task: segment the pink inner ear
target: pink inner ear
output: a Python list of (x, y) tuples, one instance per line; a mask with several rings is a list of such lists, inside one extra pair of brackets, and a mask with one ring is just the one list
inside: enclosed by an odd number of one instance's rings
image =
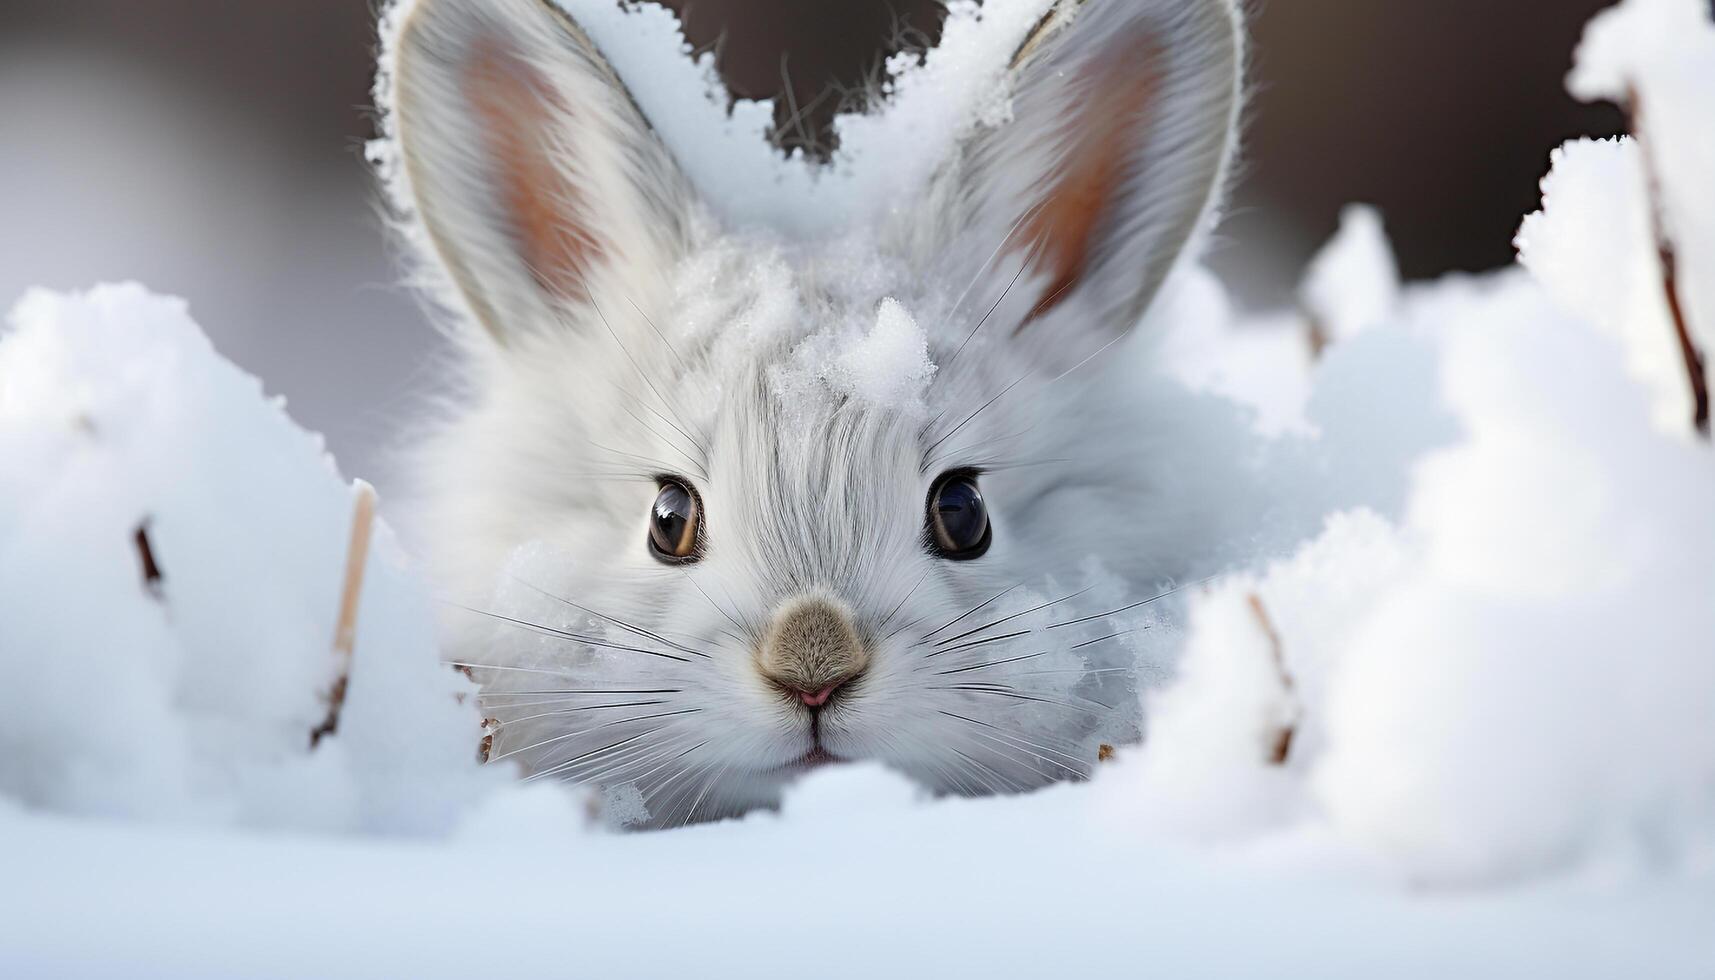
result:
[(1065, 153), (1046, 194), (1038, 203), (1021, 229), (1022, 243), (1033, 251), (1032, 263), (1048, 274), (1048, 286), (1018, 332), (1062, 302), (1083, 278), (1098, 251), (1097, 233), (1104, 219), (1122, 204), (1126, 181), (1142, 162), (1133, 159), (1155, 107), (1161, 80), (1161, 48), (1146, 37), (1130, 47), (1117, 44), (1083, 67), (1070, 89), (1076, 101), (1060, 137)]
[(496, 196), (510, 222), (520, 256), (538, 285), (556, 299), (588, 299), (587, 276), (602, 253), (601, 244), (581, 223), (587, 213), (583, 196), (567, 175), (563, 161), (556, 162), (550, 140), (551, 133), (571, 112), (541, 73), (498, 40), (491, 39), (475, 48), (466, 72), (467, 92), (485, 142)]

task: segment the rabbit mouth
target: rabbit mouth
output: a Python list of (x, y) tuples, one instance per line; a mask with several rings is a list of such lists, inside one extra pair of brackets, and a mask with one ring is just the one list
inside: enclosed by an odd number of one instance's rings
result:
[(781, 767), (778, 771), (787, 775), (798, 775), (832, 765), (848, 762), (848, 760), (830, 753), (818, 744), (799, 758)]

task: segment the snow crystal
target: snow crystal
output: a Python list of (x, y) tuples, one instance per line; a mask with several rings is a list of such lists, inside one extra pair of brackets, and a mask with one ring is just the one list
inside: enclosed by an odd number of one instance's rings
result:
[(888, 298), (879, 305), (873, 329), (838, 353), (827, 374), (834, 388), (866, 402), (885, 405), (922, 405), (923, 394), (936, 369), (929, 359), (926, 336), (908, 311), (896, 299)]

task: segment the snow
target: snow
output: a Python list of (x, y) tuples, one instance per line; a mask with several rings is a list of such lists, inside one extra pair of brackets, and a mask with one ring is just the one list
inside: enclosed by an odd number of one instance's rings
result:
[(1343, 212), (1339, 231), (1310, 265), (1301, 292), (1301, 303), (1319, 331), (1318, 344), (1349, 340), (1367, 326), (1384, 321), (1398, 304), (1400, 287), (1399, 273), (1379, 213), (1372, 208), (1353, 205)]
[[(0, 673), (0, 754), (31, 763), (0, 766), (0, 794), (35, 809), (144, 820), (247, 827), (444, 833), (476, 788), (493, 780), (473, 763), (474, 712), (455, 703), (464, 680), (439, 665), (427, 596), (383, 525), (376, 529), (356, 623), (355, 655), (338, 738), (309, 753), (309, 735), (328, 715), (325, 698), (340, 670), (333, 646), (356, 490), (341, 480), (318, 440), (297, 429), (257, 383), (217, 356), (180, 303), (125, 284), (70, 297), (35, 291), (18, 303), (0, 351), (0, 559)], [(146, 583), (139, 536), (145, 537), (160, 578)]]
[[(180, 303), (131, 285), (23, 298), (0, 341), (0, 831), (0, 974), (469, 975), (492, 972), (749, 975), (782, 966), (838, 976), (1090, 974), (1142, 968), (1177, 975), (1710, 977), (1715, 964), (1715, 450), (1692, 429), (1688, 378), (1663, 280), (1661, 238), (1677, 256), (1684, 322), (1705, 351), (1715, 349), (1715, 143), (1703, 121), (1715, 82), (1715, 26), (1696, 0), (1627, 0), (1592, 23), (1570, 83), (1581, 98), (1641, 97), (1642, 137), (1563, 147), (1519, 238), (1519, 268), (1402, 286), (1377, 214), (1356, 208), (1307, 274), (1299, 310), (1249, 315), (1200, 267), (1183, 268), (1141, 328), (1159, 339), (1141, 347), (1208, 459), (1238, 461), (1259, 489), (1225, 488), (1261, 525), (1224, 574), (1187, 590), (1185, 616), (1150, 639), (1180, 647), (1174, 678), (1146, 694), (1147, 741), (1099, 767), (1095, 780), (1012, 799), (934, 801), (879, 767), (830, 767), (802, 781), (779, 812), (664, 834), (616, 834), (593, 826), (598, 808), (622, 824), (626, 799), (601, 800), (477, 764), (480, 725), (466, 680), (439, 661), (431, 596), (381, 521), (371, 535), (339, 728), (311, 747), (343, 663), (335, 650), (356, 508), (365, 495), (253, 380), (217, 356)], [(1036, 3), (954, 4), (943, 49), (893, 68), (894, 116), (845, 121), (829, 199), (864, 201), (865, 154), (901, 133), (951, 132), (929, 92), (954, 92), (964, 113), (1001, 113), (982, 85)], [(917, 396), (932, 372), (917, 311), (892, 298), (853, 312), (844, 334), (794, 354), (803, 377), (849, 395), (894, 403)], [(627, 76), (658, 69), (638, 99), (652, 115), (712, 78), (659, 8), (590, 3), (577, 11)], [(744, 310), (688, 307), (687, 331), (730, 324), (763, 340), (795, 314), (777, 259), (711, 254), (680, 274), (687, 298), (705, 278), (742, 274), (755, 284)], [(811, 178), (758, 149), (766, 107), (675, 102), (678, 138), (749, 151), (790, 180)], [(161, 577), (145, 575), (140, 528)]]
[[(812, 970), (819, 976), (1089, 976), (1140, 971), (1172, 976), (1281, 976), (1439, 978), (1474, 975), (1479, 965), (1499, 976), (1695, 978), (1715, 967), (1706, 939), (1710, 905), (1707, 886), (1684, 878), (1601, 871), (1513, 890), (1468, 893), (1379, 887), (1371, 875), (1304, 846), (1199, 853), (1091, 816), (1088, 791), (1061, 788), (1028, 798), (911, 806), (883, 772), (856, 770), (821, 773), (790, 798), (787, 815), (672, 833), (613, 837), (488, 835), (483, 840), (363, 846), (326, 838), (282, 837), (268, 840), (30, 819), (14, 831), (8, 879), (29, 882), (31, 895), (0, 918), (0, 961), (11, 975), (39, 975), (48, 961), (58, 976), (134, 975), (287, 977), (552, 975), (741, 977)], [(838, 809), (855, 798), (869, 802), (855, 813)], [(1320, 856), (1324, 871), (1302, 869)]]
[[(886, 61), (876, 92), (887, 100), (874, 113), (844, 113), (833, 122), (838, 144), (827, 169), (810, 168), (800, 152), (784, 158), (767, 141), (775, 122), (772, 102), (734, 99), (720, 82), (711, 50), (695, 55), (674, 13), (653, 3), (617, 3), (612, 0), (554, 0), (575, 19), (628, 85), (635, 101), (697, 187), (729, 223), (761, 226), (802, 238), (814, 238), (830, 227), (845, 227), (907, 197), (901, 190), (922, 185), (955, 145), (977, 122), (994, 123), (1009, 110), (1003, 77), (1015, 53), (1054, 5), (1052, 0), (954, 0), (948, 4), (941, 45), (921, 55), (899, 54)], [(370, 144), (370, 157), (398, 189), (396, 148), (386, 139)], [(416, 0), (397, 0), (385, 11), (384, 37), (401, 29)], [(384, 91), (393, 67), (384, 61), (379, 89)]]
[(868, 402), (895, 405), (922, 402), (922, 393), (936, 370), (929, 358), (926, 335), (899, 300), (888, 298), (879, 305), (873, 330), (838, 354), (834, 367), (835, 387)]
[(901, 199), (901, 189), (920, 186), (979, 118), (992, 121), (1007, 106), (1002, 78), (1014, 54), (1052, 6), (1051, 0), (956, 0), (949, 2), (940, 45), (922, 55), (898, 54), (886, 62), (878, 90), (887, 100), (874, 114), (845, 113), (833, 123), (838, 145), (828, 170), (811, 170), (799, 155), (783, 158), (765, 140), (773, 125), (773, 103), (731, 99), (719, 81), (711, 52), (692, 60), (675, 16), (655, 4), (616, 4), (608, 0), (557, 0), (585, 29), (623, 78), (631, 80), (634, 98), (699, 189), (730, 221), (760, 224), (807, 238), (851, 223), (867, 211)]
[[(1715, 188), (1707, 178), (1715, 159), (1715, 130), (1708, 125), (1712, 66), (1715, 62), (1715, 28), (1708, 5), (1697, 0), (1627, 0), (1594, 18), (1578, 51), (1568, 88), (1581, 99), (1613, 101), (1629, 109), (1637, 137), (1615, 152), (1630, 158), (1624, 162), (1610, 161), (1607, 166), (1634, 169), (1623, 194), (1609, 193), (1605, 202), (1568, 188), (1564, 206), (1572, 221), (1608, 218), (1624, 234), (1637, 235), (1638, 215), (1655, 224), (1654, 236), (1673, 253), (1678, 267), (1676, 290), (1690, 334), (1703, 352), (1705, 379), (1715, 378), (1715, 363), (1706, 353), (1715, 348)], [(1668, 372), (1657, 340), (1629, 343), (1636, 368), (1653, 380), (1657, 400), (1671, 400), (1670, 389), (1684, 390), (1684, 366), (1677, 349), (1672, 352), (1680, 369), (1676, 386), (1660, 377)], [(1656, 317), (1637, 310), (1632, 322), (1658, 329), (1663, 298), (1656, 300)], [(1634, 300), (1641, 286), (1634, 285), (1630, 291)]]

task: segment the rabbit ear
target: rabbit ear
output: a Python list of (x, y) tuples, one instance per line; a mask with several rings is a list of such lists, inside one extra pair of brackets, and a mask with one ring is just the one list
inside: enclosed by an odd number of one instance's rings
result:
[(382, 96), (398, 157), (395, 190), (415, 216), (434, 255), (478, 320), (501, 342), (601, 309), (606, 293), (619, 302), (648, 290), (682, 247), (691, 197), (684, 179), (614, 73), (581, 29), (548, 0), (404, 0), (396, 11), (389, 45), (392, 69)]
[[(1062, 0), (1020, 51), (1012, 71), (1012, 119), (976, 135), (963, 146), (939, 220), (954, 236), (947, 253), (988, 261), (982, 284), (993, 299), (1009, 286), (1002, 321), (1043, 348), (1084, 357), (1129, 328), (1140, 317), (1176, 260), (1210, 212), (1228, 170), (1241, 98), (1242, 34), (1234, 0)], [(1088, 343), (1068, 343), (1071, 330), (1103, 332)]]

